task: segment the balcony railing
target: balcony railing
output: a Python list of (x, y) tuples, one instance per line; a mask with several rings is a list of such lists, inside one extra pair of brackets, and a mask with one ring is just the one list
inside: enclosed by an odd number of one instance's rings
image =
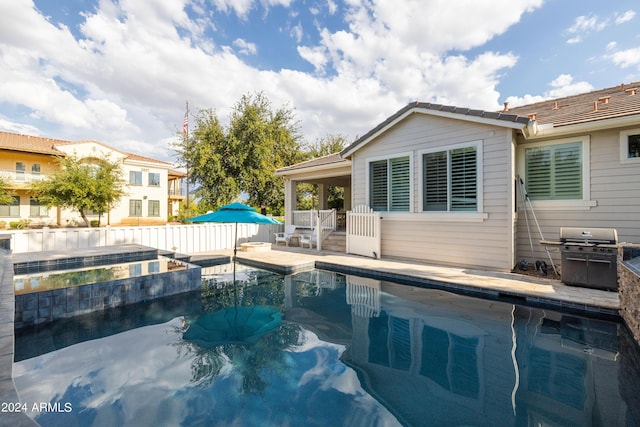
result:
[(182, 189), (175, 189), (169, 188), (168, 191), (168, 195), (171, 196), (186, 196), (186, 191)]
[(41, 181), (47, 178), (47, 175), (42, 174), (38, 173), (26, 172), (11, 170), (0, 170), (0, 178), (4, 179), (7, 183), (12, 184), (28, 184), (34, 182)]

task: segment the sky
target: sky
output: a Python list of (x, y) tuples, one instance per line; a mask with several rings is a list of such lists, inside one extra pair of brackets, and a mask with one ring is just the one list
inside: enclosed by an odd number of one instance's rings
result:
[(74, 141), (94, 139), (121, 150), (167, 161), (178, 160), (172, 146), (180, 134), (187, 104), (192, 115), (203, 109), (213, 109), (225, 125), (231, 110), (243, 96), (263, 92), (274, 110), (284, 108), (292, 110), (302, 142), (312, 143), (329, 135), (342, 135), (350, 141), (362, 135), (411, 101), (419, 101), (498, 111), (505, 101), (514, 106), (640, 81), (640, 3), (633, 0), (347, 0), (0, 0), (0, 130)]

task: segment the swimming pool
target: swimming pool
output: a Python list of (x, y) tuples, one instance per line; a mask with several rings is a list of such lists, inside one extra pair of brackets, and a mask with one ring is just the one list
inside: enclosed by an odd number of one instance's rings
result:
[[(250, 426), (314, 425), (321, 426), (549, 425), (604, 426), (640, 424), (640, 356), (625, 327), (617, 323), (403, 285), (319, 270), (283, 276), (256, 269), (241, 269), (236, 272), (236, 287), (229, 283), (231, 268), (203, 269), (202, 290), (56, 322), (34, 329), (16, 330), (15, 385), (22, 400), (40, 425), (187, 426), (233, 425)], [(277, 308), (283, 322), (247, 344), (217, 342), (208, 346), (184, 339), (189, 327), (215, 312), (253, 306)]]

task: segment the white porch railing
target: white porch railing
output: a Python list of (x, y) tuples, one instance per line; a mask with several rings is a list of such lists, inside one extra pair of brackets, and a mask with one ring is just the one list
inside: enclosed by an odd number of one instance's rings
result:
[(319, 218), (323, 227), (328, 227), (335, 230), (336, 224), (336, 212), (334, 208), (330, 210), (297, 210), (293, 211), (292, 224), (299, 228), (312, 228), (316, 227)]
[(298, 228), (312, 228), (316, 234), (317, 249), (321, 250), (322, 246), (322, 242), (331, 232), (336, 230), (337, 222), (337, 212), (334, 208), (330, 210), (318, 210), (300, 211), (302, 210), (293, 211), (293, 224)]

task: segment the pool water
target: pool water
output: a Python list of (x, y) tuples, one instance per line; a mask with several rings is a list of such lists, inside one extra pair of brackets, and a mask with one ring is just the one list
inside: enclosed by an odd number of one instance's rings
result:
[[(230, 266), (203, 269), (203, 289), (199, 291), (55, 322), (41, 327), (16, 331), (15, 385), (30, 414), (40, 425), (119, 426), (444, 426), (627, 426), (640, 424), (640, 353), (623, 324), (409, 286), (318, 270), (285, 277), (257, 269), (238, 269), (234, 286)], [(204, 342), (187, 339), (189, 327), (215, 317), (218, 312), (244, 313), (248, 307), (275, 308), (281, 321), (273, 329), (258, 332), (245, 342), (236, 335), (226, 343), (223, 338)], [(235, 330), (242, 315), (225, 316)], [(49, 403), (49, 410), (30, 410), (42, 403)]]
[(183, 270), (187, 268), (185, 264), (170, 258), (160, 257), (156, 259), (121, 263), (102, 266), (95, 266), (14, 275), (14, 287), (15, 295), (19, 295), (50, 290), (125, 279), (172, 271)]

